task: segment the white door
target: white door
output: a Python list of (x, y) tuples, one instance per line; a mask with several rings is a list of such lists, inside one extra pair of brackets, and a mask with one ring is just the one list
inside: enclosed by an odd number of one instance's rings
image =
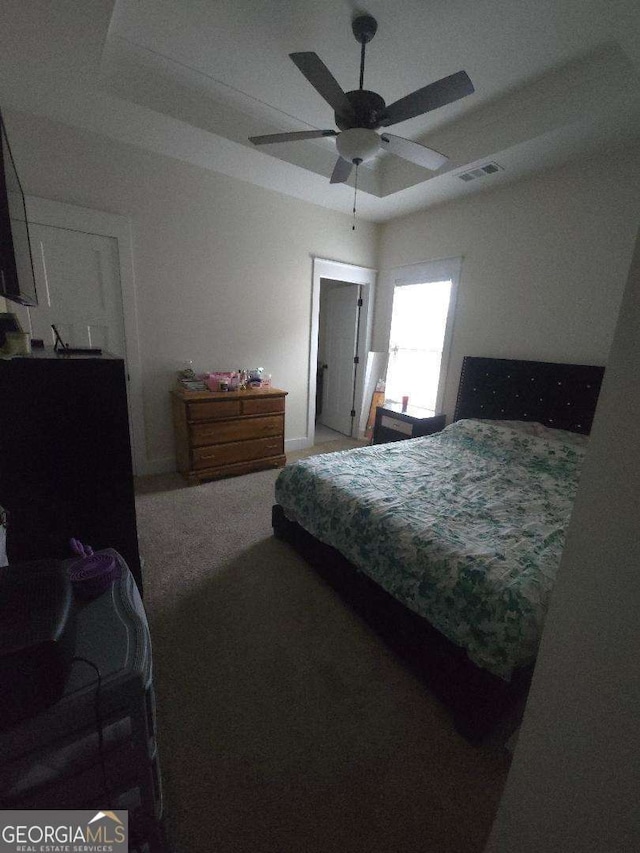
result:
[(325, 349), (322, 410), (319, 421), (329, 428), (350, 436), (352, 432), (353, 419), (351, 415), (354, 397), (355, 365), (354, 360), (357, 345), (359, 285), (345, 284), (329, 289), (323, 302), (326, 313)]
[(27, 321), (32, 337), (44, 339), (46, 345), (54, 344), (53, 323), (64, 342), (73, 347), (98, 347), (120, 357), (125, 357), (124, 329), (118, 241), (113, 237), (39, 224), (31, 224), (30, 229), (34, 267), (38, 292), (38, 306), (27, 310)]
[(126, 359), (127, 386), (134, 474), (149, 474), (149, 461), (146, 454), (141, 365), (138, 337), (138, 326), (132, 246), (131, 223), (127, 217), (45, 199), (27, 196), (26, 204), (35, 274), (38, 289), (39, 307), (30, 309), (14, 306), (24, 330), (49, 345), (54, 341), (50, 323), (56, 324), (68, 345), (98, 347)]

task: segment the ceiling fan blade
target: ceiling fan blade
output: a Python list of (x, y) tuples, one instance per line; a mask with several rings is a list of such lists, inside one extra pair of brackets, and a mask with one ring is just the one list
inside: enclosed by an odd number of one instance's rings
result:
[(331, 184), (338, 183), (343, 183), (347, 181), (351, 173), (353, 166), (351, 162), (339, 157), (335, 165), (330, 181)]
[(355, 118), (354, 110), (342, 89), (329, 70), (315, 52), (298, 52), (288, 54), (298, 68), (315, 89), (334, 110), (339, 116), (351, 119)]
[(474, 87), (470, 79), (465, 71), (461, 71), (421, 88), (395, 102), (386, 108), (381, 124), (386, 127), (428, 112), (457, 100), (474, 92)]
[(404, 159), (423, 167), (434, 171), (440, 168), (447, 163), (449, 158), (432, 149), (410, 140), (384, 132), (380, 137), (382, 148)]
[(336, 131), (332, 130), (314, 130), (312, 131), (289, 132), (249, 137), (249, 141), (256, 145), (260, 145), (293, 141), (298, 141), (323, 137), (334, 136), (338, 135)]

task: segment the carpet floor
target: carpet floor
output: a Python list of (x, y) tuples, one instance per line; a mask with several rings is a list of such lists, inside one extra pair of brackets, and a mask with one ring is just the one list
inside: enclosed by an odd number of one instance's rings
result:
[(508, 772), (509, 756), (505, 749), (469, 746), (454, 730), (448, 715), (426, 689), (288, 546), (271, 536), (270, 514), (276, 470), (189, 487), (176, 474), (144, 478), (137, 483), (138, 528), (145, 569), (145, 599), (153, 640), (160, 757), (164, 787), (166, 826), (171, 850), (177, 853), (396, 853), (473, 853), (484, 848)]

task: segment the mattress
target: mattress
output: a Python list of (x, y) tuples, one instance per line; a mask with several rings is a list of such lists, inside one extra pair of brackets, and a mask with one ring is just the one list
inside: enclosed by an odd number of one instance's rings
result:
[(320, 540), (338, 549), (349, 561), (406, 606), (423, 617), (450, 640), (465, 649), (475, 664), (508, 681), (514, 669), (535, 660), (550, 596), (554, 584), (588, 438), (530, 423), (460, 420), (434, 436), (310, 457), (283, 468), (276, 482), (276, 499), (287, 515)]

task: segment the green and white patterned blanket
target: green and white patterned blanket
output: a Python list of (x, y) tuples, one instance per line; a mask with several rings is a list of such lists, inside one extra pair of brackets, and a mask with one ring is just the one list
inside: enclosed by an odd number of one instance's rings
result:
[(528, 423), (462, 420), (429, 437), (311, 457), (283, 468), (276, 483), (276, 499), (287, 515), (320, 540), (331, 545), (402, 603), (421, 615), (450, 640), (466, 649), (473, 662), (508, 681), (514, 668), (534, 661), (558, 566), (588, 438)]

